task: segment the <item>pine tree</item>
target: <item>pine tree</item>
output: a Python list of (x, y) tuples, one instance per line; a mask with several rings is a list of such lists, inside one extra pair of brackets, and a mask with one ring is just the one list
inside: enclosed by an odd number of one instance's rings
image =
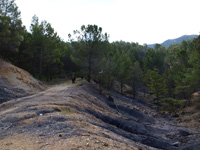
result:
[(200, 90), (200, 36), (196, 39), (195, 39), (193, 43), (194, 43), (194, 48), (189, 58), (189, 62), (190, 66), (188, 69), (188, 73), (187, 73), (186, 77), (189, 81), (190, 85), (190, 87), (194, 89), (194, 91), (192, 92), (199, 90)]
[[(88, 76), (88, 82), (90, 82), (92, 73), (93, 72), (99, 69), (95, 69), (98, 67), (98, 63), (100, 60), (100, 55), (103, 55), (103, 50), (102, 45), (103, 43), (108, 41), (108, 37), (107, 33), (103, 34), (102, 32), (102, 28), (97, 26), (98, 25), (86, 25), (88, 26), (82, 25), (80, 31), (76, 30), (75, 29), (74, 33), (77, 37), (76, 36), (77, 41), (75, 41), (71, 40), (72, 44), (72, 45), (74, 48), (73, 55), (72, 53), (72, 58), (74, 61), (77, 64), (87, 68)], [(73, 36), (69, 35), (70, 38)]]
[(18, 8), (15, 3), (15, 0), (1, 0), (0, 3), (0, 44), (0, 52), (3, 58), (11, 59), (10, 58), (10, 56), (17, 52), (21, 41), (23, 41), (23, 37), (24, 27), (22, 26), (22, 22), (20, 16), (20, 12), (18, 9)]
[(117, 51), (114, 57), (116, 58), (114, 58), (115, 60), (115, 72), (114, 70), (117, 79), (120, 83), (121, 94), (123, 94), (123, 88), (125, 81), (129, 78), (130, 74), (130, 69), (132, 65), (132, 63), (129, 56), (128, 57), (128, 53), (124, 50), (117, 50)]
[(134, 97), (136, 96), (137, 88), (141, 86), (142, 82), (142, 70), (140, 66), (140, 64), (137, 60), (133, 65), (132, 67), (131, 65), (130, 71), (130, 75), (129, 79), (131, 83), (132, 88)]
[(149, 91), (156, 97), (157, 111), (159, 110), (159, 101), (162, 97), (164, 92), (164, 81), (163, 77), (159, 74), (159, 70), (155, 67), (154, 66), (154, 70), (150, 71), (150, 83), (148, 85)]

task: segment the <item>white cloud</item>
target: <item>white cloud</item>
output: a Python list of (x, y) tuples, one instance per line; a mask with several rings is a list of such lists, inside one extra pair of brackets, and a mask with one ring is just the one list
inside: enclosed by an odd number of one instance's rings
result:
[(122, 40), (131, 42), (139, 42), (140, 44), (147, 43), (163, 42), (165, 40), (171, 38), (175, 38), (185, 34), (198, 34), (200, 30), (200, 21), (198, 18), (200, 13), (199, 4), (198, 0), (129, 0), (15, 0), (22, 14), (22, 19), (28, 30), (30, 25), (32, 16), (35, 14), (39, 17), (40, 20), (46, 20), (51, 23), (54, 28), (63, 39), (67, 40), (68, 36), (67, 37), (68, 33), (72, 33), (76, 29), (80, 29), (81, 25), (86, 24), (96, 24), (102, 27), (104, 32), (110, 34), (110, 41)]

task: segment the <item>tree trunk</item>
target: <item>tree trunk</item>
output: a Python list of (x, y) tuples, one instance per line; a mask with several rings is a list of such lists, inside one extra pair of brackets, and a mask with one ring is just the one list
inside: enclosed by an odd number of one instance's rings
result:
[(53, 80), (52, 70), (51, 72), (50, 70), (50, 80)]
[(109, 91), (110, 86), (111, 78), (110, 80), (110, 75), (108, 77), (107, 84), (107, 88)]
[(157, 113), (159, 110), (159, 99), (158, 92), (156, 92), (157, 100), (156, 98), (157, 108)]
[(61, 77), (62, 73), (62, 68), (60, 64), (59, 66), (59, 74)]
[(46, 71), (47, 83), (49, 80), (49, 65), (47, 64)]
[(91, 78), (91, 57), (89, 57), (89, 61), (88, 64), (89, 62), (88, 66), (89, 64), (88, 69), (88, 82), (90, 82)]
[(144, 87), (144, 90), (143, 97), (147, 96), (144, 94), (147, 92), (146, 87)]
[(102, 83), (101, 82), (102, 80), (100, 76), (99, 83), (99, 92), (101, 95), (102, 92), (101, 85)]
[(53, 79), (53, 76), (52, 71), (51, 67), (52, 69), (51, 65), (49, 69), (50, 81), (54, 80)]
[(35, 72), (36, 68), (35, 70), (36, 66), (36, 57), (34, 53), (33, 60), (33, 77), (35, 77)]
[(135, 99), (136, 96), (136, 87), (134, 81), (132, 85), (133, 91), (133, 95)]
[(121, 93), (123, 96), (123, 81), (121, 81)]
[(40, 67), (39, 76), (39, 80), (43, 79), (42, 78), (42, 56), (43, 52), (41, 48), (40, 53)]

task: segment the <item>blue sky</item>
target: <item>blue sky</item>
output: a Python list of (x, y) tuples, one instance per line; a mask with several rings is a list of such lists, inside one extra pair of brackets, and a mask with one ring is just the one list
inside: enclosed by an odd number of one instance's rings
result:
[(23, 23), (29, 31), (32, 17), (35, 13), (39, 17), (40, 21), (45, 20), (49, 22), (62, 39), (67, 40), (69, 33), (73, 33), (73, 30), (80, 29), (81, 25), (95, 24), (103, 28), (103, 32), (107, 32), (110, 36), (110, 42), (122, 40), (129, 42), (137, 42), (140, 44), (160, 43), (168, 39), (176, 38), (186, 34), (199, 34), (200, 30), (200, 21), (199, 17), (200, 11), (199, 7), (200, 1), (198, 0), (15, 0), (16, 3), (20, 10)]

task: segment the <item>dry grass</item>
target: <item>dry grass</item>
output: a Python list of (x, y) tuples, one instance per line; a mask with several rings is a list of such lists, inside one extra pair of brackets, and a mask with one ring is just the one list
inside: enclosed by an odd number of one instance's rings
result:
[[(12, 95), (20, 96), (32, 94), (39, 92), (42, 90), (43, 90), (47, 87), (39, 81), (34, 78), (27, 72), (21, 69), (1, 60), (0, 61), (0, 87), (4, 87), (3, 91), (11, 94)], [(15, 92), (16, 89), (22, 91), (24, 92), (20, 93)]]
[(197, 92), (193, 94), (191, 99), (190, 102), (189, 106), (188, 106), (179, 112), (180, 116), (180, 122), (185, 125), (189, 127), (192, 127), (198, 130), (199, 130), (200, 122), (200, 92)]

